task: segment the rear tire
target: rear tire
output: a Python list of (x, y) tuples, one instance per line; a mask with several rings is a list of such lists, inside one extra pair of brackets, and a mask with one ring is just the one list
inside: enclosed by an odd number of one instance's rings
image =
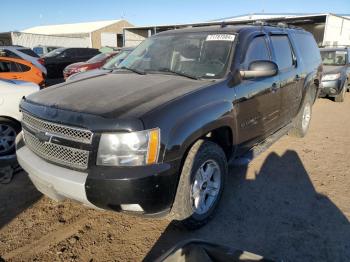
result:
[(337, 102), (344, 102), (345, 98), (345, 94), (347, 90), (348, 86), (348, 84), (347, 80), (345, 80), (341, 93), (335, 97), (334, 96), (334, 101)]
[(21, 129), (21, 125), (17, 122), (13, 120), (1, 117), (0, 118), (0, 156), (10, 155), (15, 153), (15, 140), (17, 135), (20, 131)]
[(191, 230), (199, 228), (207, 223), (213, 216), (221, 196), (224, 186), (225, 179), (228, 171), (227, 160), (223, 149), (215, 143), (207, 140), (198, 140), (191, 148), (185, 160), (182, 170), (174, 203), (170, 214), (170, 218), (181, 222), (180, 224)]
[(311, 95), (310, 92), (308, 92), (303, 103), (303, 105), (301, 109), (296, 117), (293, 122), (293, 126), (291, 130), (289, 131), (288, 135), (295, 137), (302, 138), (307, 134), (311, 120), (312, 114), (312, 110), (313, 100)]

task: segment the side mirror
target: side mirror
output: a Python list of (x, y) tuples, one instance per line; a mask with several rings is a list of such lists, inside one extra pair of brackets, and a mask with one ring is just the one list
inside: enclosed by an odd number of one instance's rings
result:
[(271, 61), (265, 60), (258, 60), (260, 61), (255, 61), (251, 62), (248, 68), (248, 70), (241, 70), (240, 73), (242, 78), (245, 79), (255, 78), (264, 77), (275, 76), (278, 72), (278, 68), (277, 64)]

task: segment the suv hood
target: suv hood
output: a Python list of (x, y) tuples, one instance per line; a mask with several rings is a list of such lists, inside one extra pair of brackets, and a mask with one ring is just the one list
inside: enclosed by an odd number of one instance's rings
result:
[(323, 74), (333, 74), (333, 73), (335, 74), (340, 72), (344, 70), (345, 67), (343, 66), (323, 66)]
[(39, 104), (60, 109), (68, 110), (92, 114), (108, 118), (120, 118), (139, 117), (151, 110), (167, 102), (207, 85), (212, 81), (188, 79), (180, 76), (156, 74), (139, 75), (127, 72), (117, 72), (83, 80), (65, 83), (47, 88), (31, 96), (27, 97), (27, 100)]

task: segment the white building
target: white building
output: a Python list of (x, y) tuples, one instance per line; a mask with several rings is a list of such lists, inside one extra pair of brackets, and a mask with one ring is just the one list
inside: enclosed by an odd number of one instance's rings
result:
[(207, 22), (194, 23), (188, 24), (159, 25), (127, 28), (124, 29), (124, 40), (125, 46), (136, 46), (144, 39), (156, 33), (172, 29), (176, 29), (188, 27), (193, 27), (215, 25), (219, 25), (224, 22), (227, 24), (244, 24), (251, 23), (255, 21), (265, 21), (269, 23), (278, 23), (282, 22), (288, 24), (304, 28), (306, 30), (311, 32), (320, 46), (339, 45), (350, 45), (350, 15), (337, 15), (329, 13), (313, 14), (297, 14), (293, 13), (279, 14), (274, 14), (258, 13), (256, 14), (248, 14), (239, 16), (223, 18)]

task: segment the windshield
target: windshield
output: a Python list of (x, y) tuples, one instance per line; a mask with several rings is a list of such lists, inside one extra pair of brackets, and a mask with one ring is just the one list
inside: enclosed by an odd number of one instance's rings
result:
[(154, 73), (172, 73), (184, 76), (191, 76), (195, 78), (210, 78), (214, 79), (223, 77), (226, 72), (229, 62), (230, 53), (235, 36), (231, 34), (213, 34), (200, 32), (202, 33), (193, 33), (166, 35), (162, 35), (149, 38), (140, 44), (118, 67), (121, 69), (126, 68), (141, 72)]
[(115, 68), (128, 56), (131, 51), (132, 50), (124, 50), (126, 51), (122, 51), (116, 55), (111, 58), (103, 67), (103, 69), (111, 69)]
[(87, 63), (95, 63), (100, 62), (107, 58), (107, 57), (111, 55), (108, 53), (102, 53), (100, 54), (99, 54), (95, 56), (88, 60), (87, 59)]
[(321, 55), (322, 59), (324, 65), (345, 65), (346, 61), (346, 56), (347, 52), (345, 51), (321, 51)]
[(56, 49), (44, 55), (44, 57), (53, 57), (60, 54), (61, 53), (67, 49), (65, 48), (59, 48), (57, 49)]

